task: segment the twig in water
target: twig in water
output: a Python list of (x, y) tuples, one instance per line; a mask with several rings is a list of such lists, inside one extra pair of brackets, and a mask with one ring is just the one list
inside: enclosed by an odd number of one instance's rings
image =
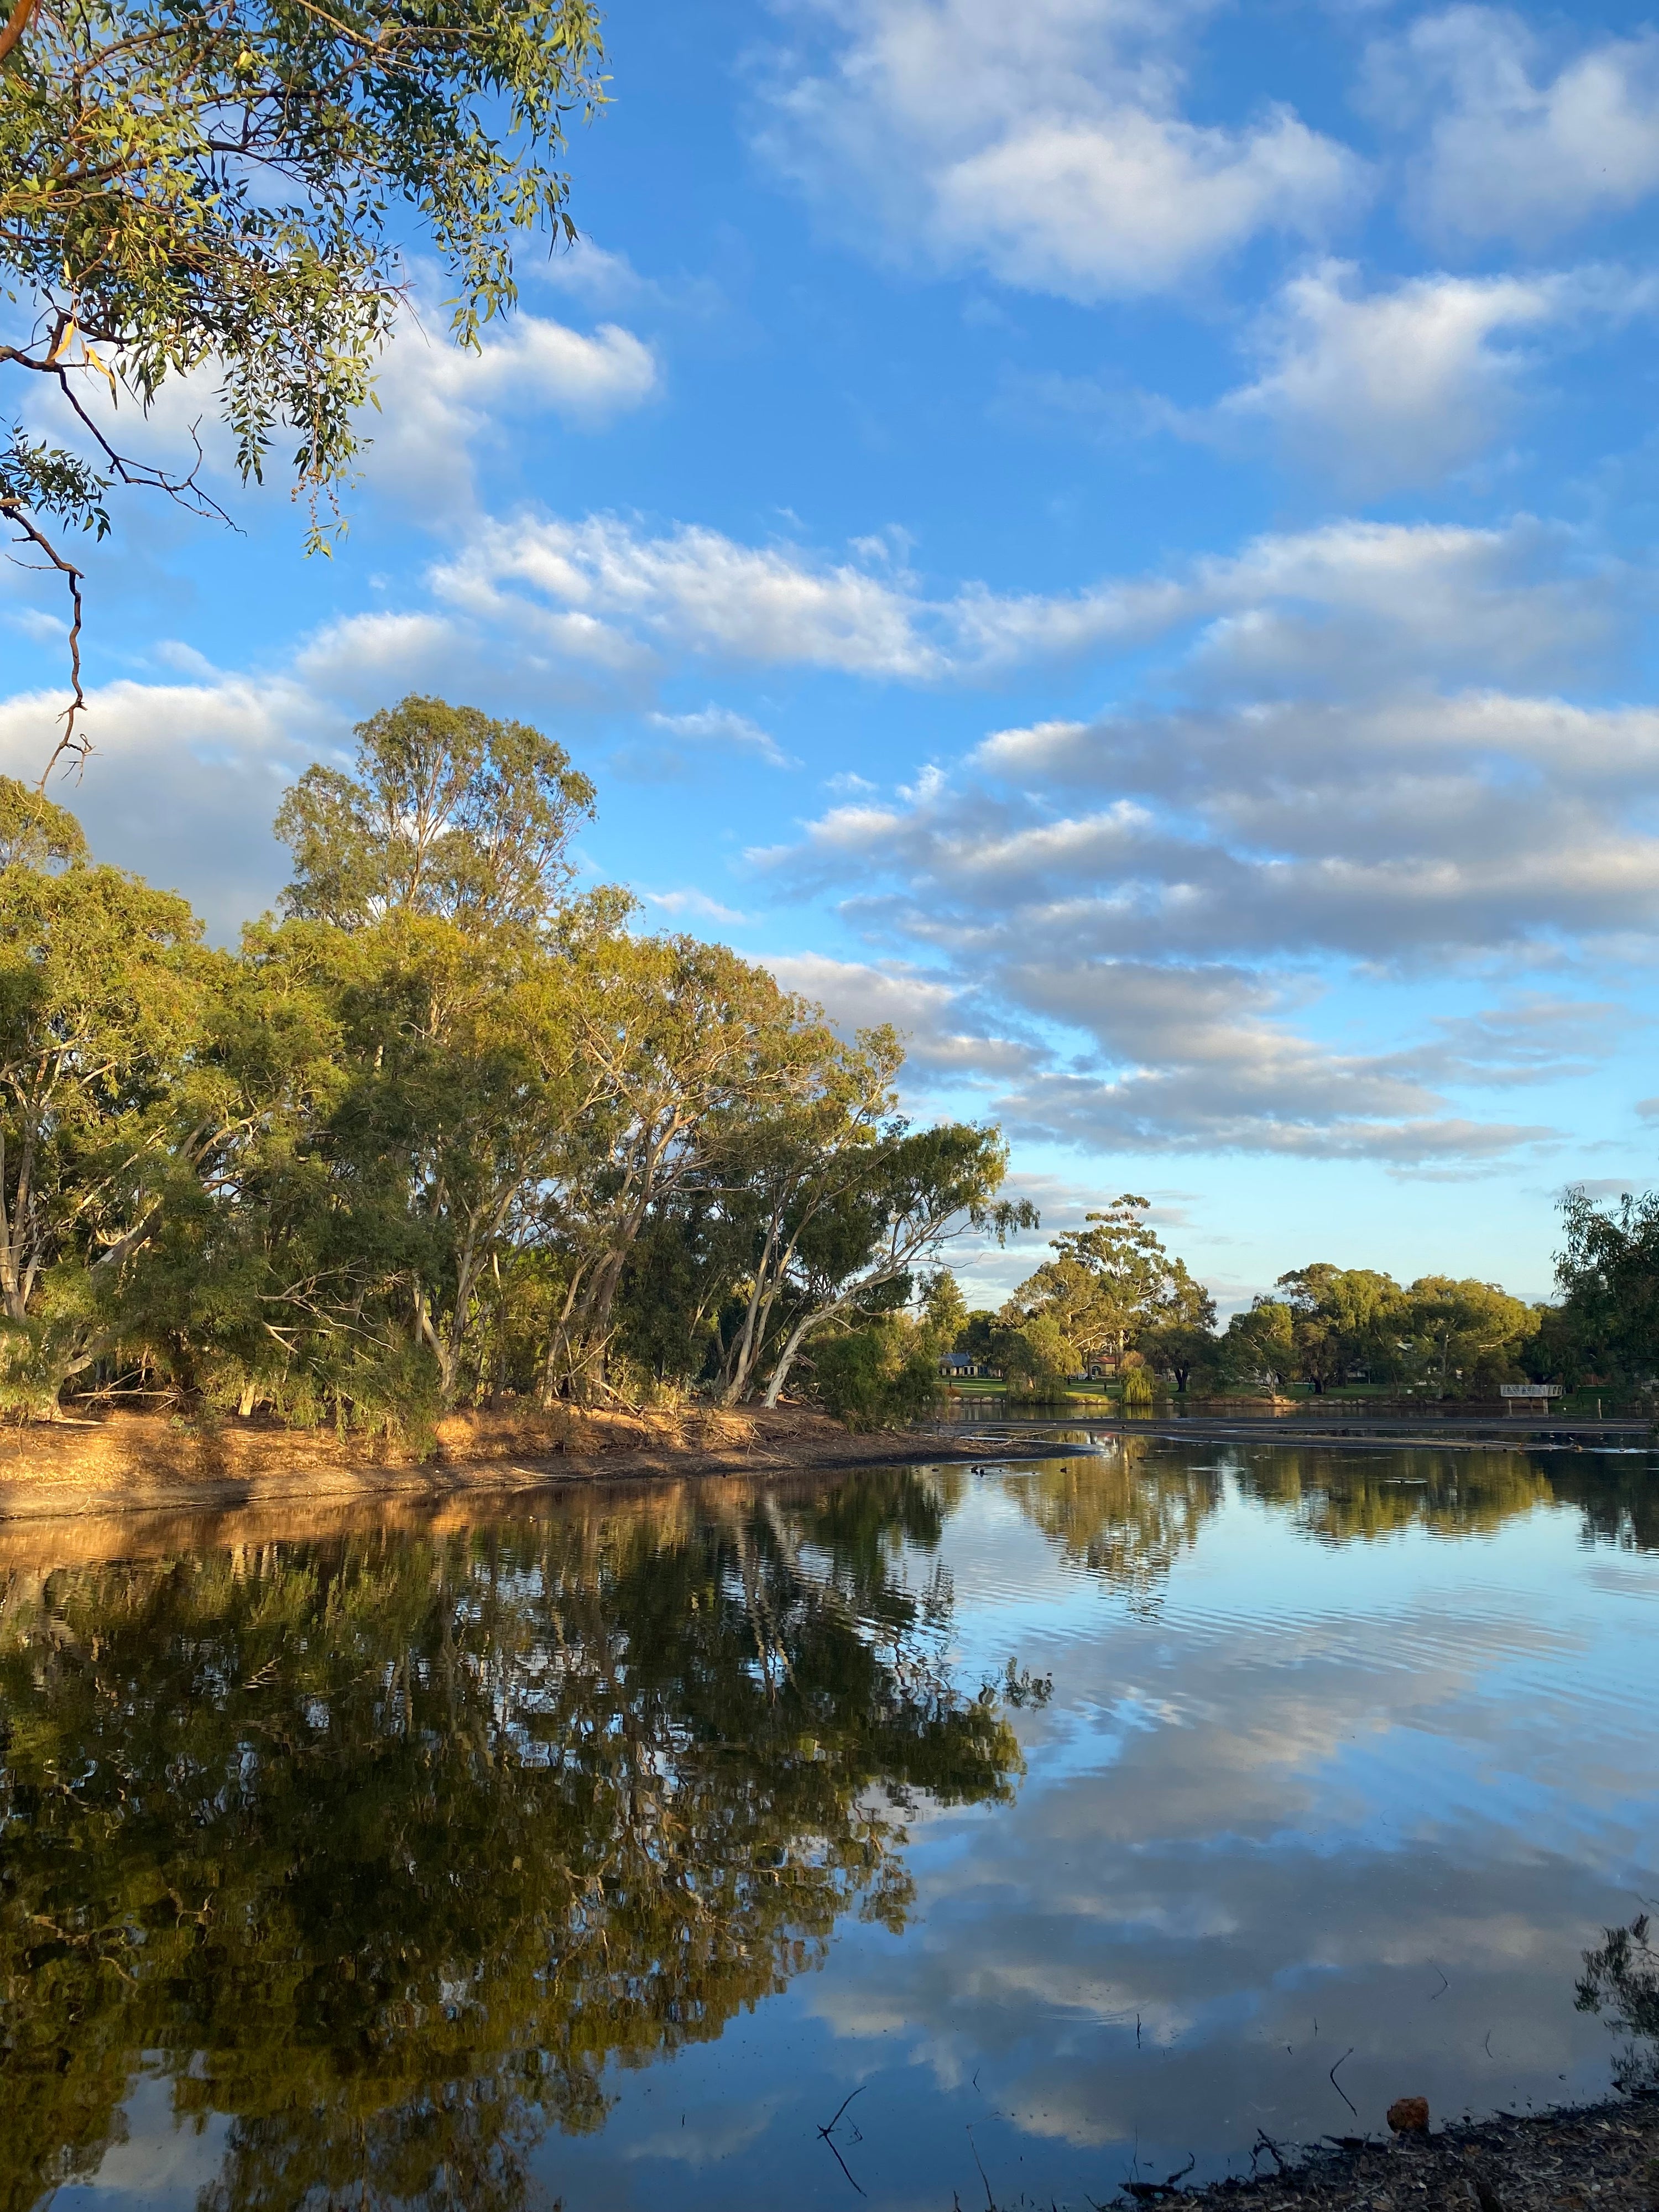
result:
[(965, 2128), (969, 2138), (970, 2148), (982, 2182), (986, 2189), (988, 2212), (998, 2212), (986, 2172), (974, 2142), (972, 2126), (969, 2124)]
[(1355, 2118), (1358, 2117), (1358, 2109), (1335, 2079), (1338, 2069), (1354, 2051), (1352, 2046), (1333, 2066), (1329, 2070), (1328, 2077), (1333, 2086)]
[(1266, 2135), (1265, 2130), (1259, 2128), (1255, 2144), (1253, 2148), (1251, 2155), (1253, 2164), (1261, 2148), (1265, 2148), (1274, 2159), (1279, 2170), (1283, 2172), (1285, 2168), (1286, 2162), (1278, 2146)]
[(830, 2123), (818, 2127), (817, 2132), (827, 2140), (848, 2106), (857, 2095), (862, 2093), (865, 2084), (860, 2084), (845, 2097)]
[(1435, 1970), (1440, 1977), (1442, 1987), (1435, 1992), (1429, 2001), (1436, 2002), (1443, 1996), (1449, 1986), (1449, 1979), (1437, 1963), (1431, 1961)]
[(818, 2127), (817, 2132), (830, 2149), (845, 2177), (860, 2197), (866, 2195), (852, 2174), (832, 2137), (832, 2133), (850, 2104), (866, 2085), (860, 2084), (845, 2097), (830, 2123)]
[(825, 2134), (824, 2138), (844, 2176), (860, 2196), (864, 2197), (866, 2193), (851, 2173), (834, 2142)]

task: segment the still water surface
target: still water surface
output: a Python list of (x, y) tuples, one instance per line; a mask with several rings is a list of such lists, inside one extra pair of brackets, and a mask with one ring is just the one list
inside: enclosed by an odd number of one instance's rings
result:
[(1033, 1466), (907, 1469), (544, 1500), (486, 1516), (313, 1528), (310, 1532), (9, 1530), (0, 1556), (0, 2206), (82, 2210), (341, 2208), (911, 2208), (1104, 2200), (1127, 2179), (1247, 2169), (1253, 2145), (1376, 2127), (1395, 2095), (1426, 2094), (1438, 2115), (1601, 2093), (1620, 2047), (1605, 2022), (1573, 2007), (1583, 1952), (1659, 1893), (1659, 1466), (1644, 1455), (1322, 1451), (1132, 1442)]

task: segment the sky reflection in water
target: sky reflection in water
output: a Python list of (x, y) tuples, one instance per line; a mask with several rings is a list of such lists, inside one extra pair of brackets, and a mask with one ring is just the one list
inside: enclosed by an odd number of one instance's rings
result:
[[(0, 1640), (9, 1735), (0, 1901), (11, 2108), (0, 2112), (1, 2205), (72, 2207), (281, 2207), (368, 2202), (435, 2207), (937, 2206), (996, 2201), (1104, 2198), (1127, 2176), (1237, 2170), (1253, 2145), (1376, 2126), (1393, 2096), (1424, 2093), (1439, 2115), (1601, 2092), (1618, 2045), (1572, 1998), (1583, 1949), (1659, 1895), (1659, 1485), (1647, 1459), (1134, 1443), (1090, 1458), (974, 1476), (957, 1468), (544, 1506), (489, 1523), (314, 1535), (303, 1541), (63, 1566), (9, 1536)], [(1010, 1660), (1054, 1686), (1047, 1702), (975, 1699)], [(832, 2142), (816, 2130), (855, 2089)]]

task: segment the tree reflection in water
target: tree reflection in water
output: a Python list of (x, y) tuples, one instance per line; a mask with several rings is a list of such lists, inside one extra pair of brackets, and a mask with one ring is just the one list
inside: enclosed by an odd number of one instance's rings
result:
[(1306, 1448), (1279, 1449), (1241, 1460), (1236, 1470), (1242, 1492), (1267, 1504), (1291, 1509), (1301, 1528), (1316, 1540), (1336, 1544), (1389, 1536), (1416, 1528), (1456, 1537), (1492, 1532), (1510, 1518), (1557, 1502), (1550, 1476), (1533, 1460), (1507, 1451), (1393, 1450), (1384, 1455)]
[(1097, 1575), (1138, 1609), (1156, 1608), (1177, 1557), (1194, 1544), (1206, 1521), (1219, 1508), (1224, 1495), (1222, 1475), (1215, 1468), (1194, 1467), (1176, 1454), (1158, 1454), (1145, 1438), (1115, 1439), (1100, 1455), (1046, 1462), (1008, 1477), (1008, 1487), (1024, 1513), (1071, 1559)]
[(0, 1984), (4, 1990), (0, 2201), (9, 2211), (100, 2163), (141, 2060), (166, 2069), (178, 2113), (233, 2116), (216, 2208), (387, 2204), (505, 2212), (526, 2198), (527, 2154), (549, 2124), (575, 2131), (603, 2124), (606, 2062), (640, 2066), (700, 2039), (823, 1959), (836, 1920), (851, 1910), (897, 1929), (908, 1909), (902, 1817), (915, 1792), (950, 1803), (1007, 1797), (1020, 1763), (1012, 1734), (993, 1705), (959, 1697), (943, 1666), (949, 1583), (910, 1594), (891, 1571), (897, 1546), (937, 1542), (945, 1499), (929, 1478), (885, 1469), (797, 1494), (713, 1489), (636, 1504), (574, 1504), (458, 1534), (381, 1533), (10, 1577), (0, 1613)]
[(1415, 1529), (1455, 1538), (1491, 1533), (1512, 1518), (1549, 1506), (1577, 1505), (1588, 1538), (1636, 1549), (1659, 1549), (1659, 1494), (1644, 1455), (1609, 1461), (1588, 1455), (1533, 1455), (1500, 1449), (1393, 1449), (1373, 1454), (1291, 1445), (1208, 1447), (1213, 1464), (1195, 1464), (1188, 1449), (1135, 1436), (1092, 1440), (1088, 1431), (1055, 1431), (1057, 1441), (1093, 1444), (1088, 1455), (1007, 1471), (1003, 1484), (1025, 1516), (1066, 1554), (1139, 1610), (1157, 1610), (1174, 1567), (1224, 1504), (1229, 1477), (1244, 1498), (1290, 1514), (1310, 1539), (1334, 1545), (1385, 1538)]

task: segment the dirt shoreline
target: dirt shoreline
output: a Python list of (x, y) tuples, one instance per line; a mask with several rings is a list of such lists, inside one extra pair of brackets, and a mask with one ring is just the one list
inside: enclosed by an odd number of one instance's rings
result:
[[(99, 1420), (53, 1422), (0, 1431), (0, 1522), (179, 1511), (222, 1511), (314, 1502), (433, 1503), (487, 1493), (505, 1497), (562, 1486), (823, 1471), (925, 1460), (979, 1461), (988, 1447), (932, 1427), (855, 1436), (822, 1413), (787, 1407), (631, 1414), (573, 1408), (457, 1414), (439, 1422), (433, 1449), (424, 1457), (392, 1440), (294, 1431), (257, 1421), (185, 1422), (158, 1413), (114, 1413)], [(1068, 1448), (1043, 1443), (1042, 1457)]]
[(775, 1409), (691, 1407), (674, 1412), (587, 1412), (570, 1407), (459, 1413), (444, 1418), (425, 1456), (393, 1439), (288, 1429), (264, 1419), (198, 1419), (128, 1412), (0, 1429), (0, 1522), (173, 1510), (224, 1510), (316, 1501), (438, 1502), (474, 1493), (509, 1496), (562, 1486), (816, 1472), (929, 1460), (969, 1462), (1063, 1456), (1088, 1447), (1036, 1433), (1070, 1428), (1177, 1442), (1265, 1442), (1347, 1448), (1528, 1449), (1647, 1442), (1647, 1424), (1589, 1423), (1572, 1435), (1529, 1424), (1310, 1425), (1279, 1419), (1129, 1417), (1059, 1413), (1009, 1419), (1000, 1410), (961, 1407), (953, 1423), (854, 1435), (823, 1413), (788, 1405)]
[(1659, 2091), (1524, 2115), (1500, 2112), (1483, 2120), (1465, 2120), (1428, 2133), (1367, 2141), (1328, 2139), (1327, 2148), (1294, 2152), (1261, 2136), (1255, 2147), (1257, 2172), (1189, 2191), (1158, 2179), (1127, 2184), (1117, 2200), (1123, 2203), (1175, 2203), (1218, 2212), (1652, 2212), (1659, 2204)]

